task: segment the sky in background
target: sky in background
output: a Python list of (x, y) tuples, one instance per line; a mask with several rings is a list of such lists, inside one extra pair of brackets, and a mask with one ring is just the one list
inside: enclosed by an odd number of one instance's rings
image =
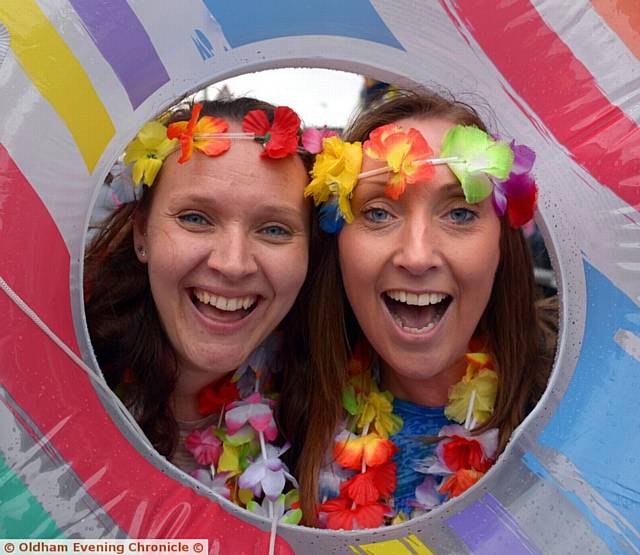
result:
[(315, 126), (344, 127), (353, 111), (358, 107), (364, 80), (363, 76), (340, 71), (314, 68), (284, 68), (246, 74), (213, 84), (206, 89), (204, 93), (208, 99), (216, 98), (219, 90), (225, 85), (234, 96), (252, 96), (276, 105), (287, 105), (298, 113), (306, 126)]

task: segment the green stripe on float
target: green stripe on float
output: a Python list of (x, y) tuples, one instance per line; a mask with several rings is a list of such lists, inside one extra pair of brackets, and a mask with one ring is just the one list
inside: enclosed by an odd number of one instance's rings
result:
[[(34, 0), (0, 0), (0, 20), (9, 32), (11, 49), (26, 74), (63, 121), (72, 136), (90, 174), (115, 132), (113, 123), (83, 67), (72, 51)], [(41, 130), (33, 129), (35, 135)]]
[(0, 538), (7, 539), (29, 538), (48, 539), (61, 539), (65, 537), (49, 514), (32, 494), (23, 482), (6, 466), (3, 458), (0, 453)]

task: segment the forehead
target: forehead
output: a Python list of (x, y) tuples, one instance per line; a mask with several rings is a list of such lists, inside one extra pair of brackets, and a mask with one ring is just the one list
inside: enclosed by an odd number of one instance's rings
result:
[[(254, 140), (232, 140), (230, 148), (219, 156), (209, 157), (194, 149), (191, 159), (183, 164), (177, 162), (181, 152), (174, 152), (164, 162), (157, 184), (156, 196), (167, 198), (193, 191), (216, 198), (220, 196), (228, 197), (230, 201), (248, 195), (253, 199), (260, 197), (276, 197), (287, 202), (302, 202), (304, 188), (308, 181), (307, 173), (301, 159), (296, 155), (276, 160), (260, 157), (263, 147)], [(239, 123), (229, 122), (229, 132), (242, 131)]]
[(440, 152), (441, 145), (446, 134), (450, 128), (457, 124), (451, 120), (442, 118), (420, 117), (411, 117), (398, 120), (396, 123), (402, 127), (405, 132), (412, 128), (417, 129), (424, 137), (436, 154)]

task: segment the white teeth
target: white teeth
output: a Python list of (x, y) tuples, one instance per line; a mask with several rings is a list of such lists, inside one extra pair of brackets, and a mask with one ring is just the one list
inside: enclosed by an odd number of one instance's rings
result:
[[(430, 322), (421, 328), (417, 328), (406, 326), (400, 318), (394, 315), (393, 317), (395, 321), (402, 329), (411, 333), (420, 333), (431, 329), (438, 323), (435, 321)], [(439, 322), (439, 317), (438, 320)]]
[(396, 301), (405, 303), (409, 305), (424, 306), (432, 304), (437, 304), (443, 300), (448, 295), (440, 293), (423, 293), (419, 294), (398, 290), (391, 290), (386, 292), (387, 296)]
[(241, 308), (246, 310), (252, 306), (257, 300), (257, 296), (250, 296), (235, 298), (228, 298), (210, 293), (200, 289), (194, 289), (194, 293), (197, 299), (202, 303), (211, 305), (220, 310), (227, 311), (235, 311)]

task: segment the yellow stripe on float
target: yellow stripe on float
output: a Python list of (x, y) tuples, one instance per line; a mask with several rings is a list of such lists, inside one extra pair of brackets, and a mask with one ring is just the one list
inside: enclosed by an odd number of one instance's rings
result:
[(435, 555), (433, 551), (429, 549), (426, 545), (413, 534), (410, 534), (404, 538), (388, 540), (380, 542), (359, 545), (359, 551), (353, 546), (349, 546), (354, 553), (360, 554), (360, 550), (367, 555)]
[(433, 551), (426, 546), (418, 537), (413, 534), (409, 534), (404, 540), (414, 550), (417, 555), (435, 555)]
[(115, 132), (113, 123), (81, 64), (34, 0), (0, 0), (0, 19), (9, 32), (11, 47), (22, 68), (40, 92), (65, 123), (77, 145), (89, 172), (92, 172), (98, 160)]

